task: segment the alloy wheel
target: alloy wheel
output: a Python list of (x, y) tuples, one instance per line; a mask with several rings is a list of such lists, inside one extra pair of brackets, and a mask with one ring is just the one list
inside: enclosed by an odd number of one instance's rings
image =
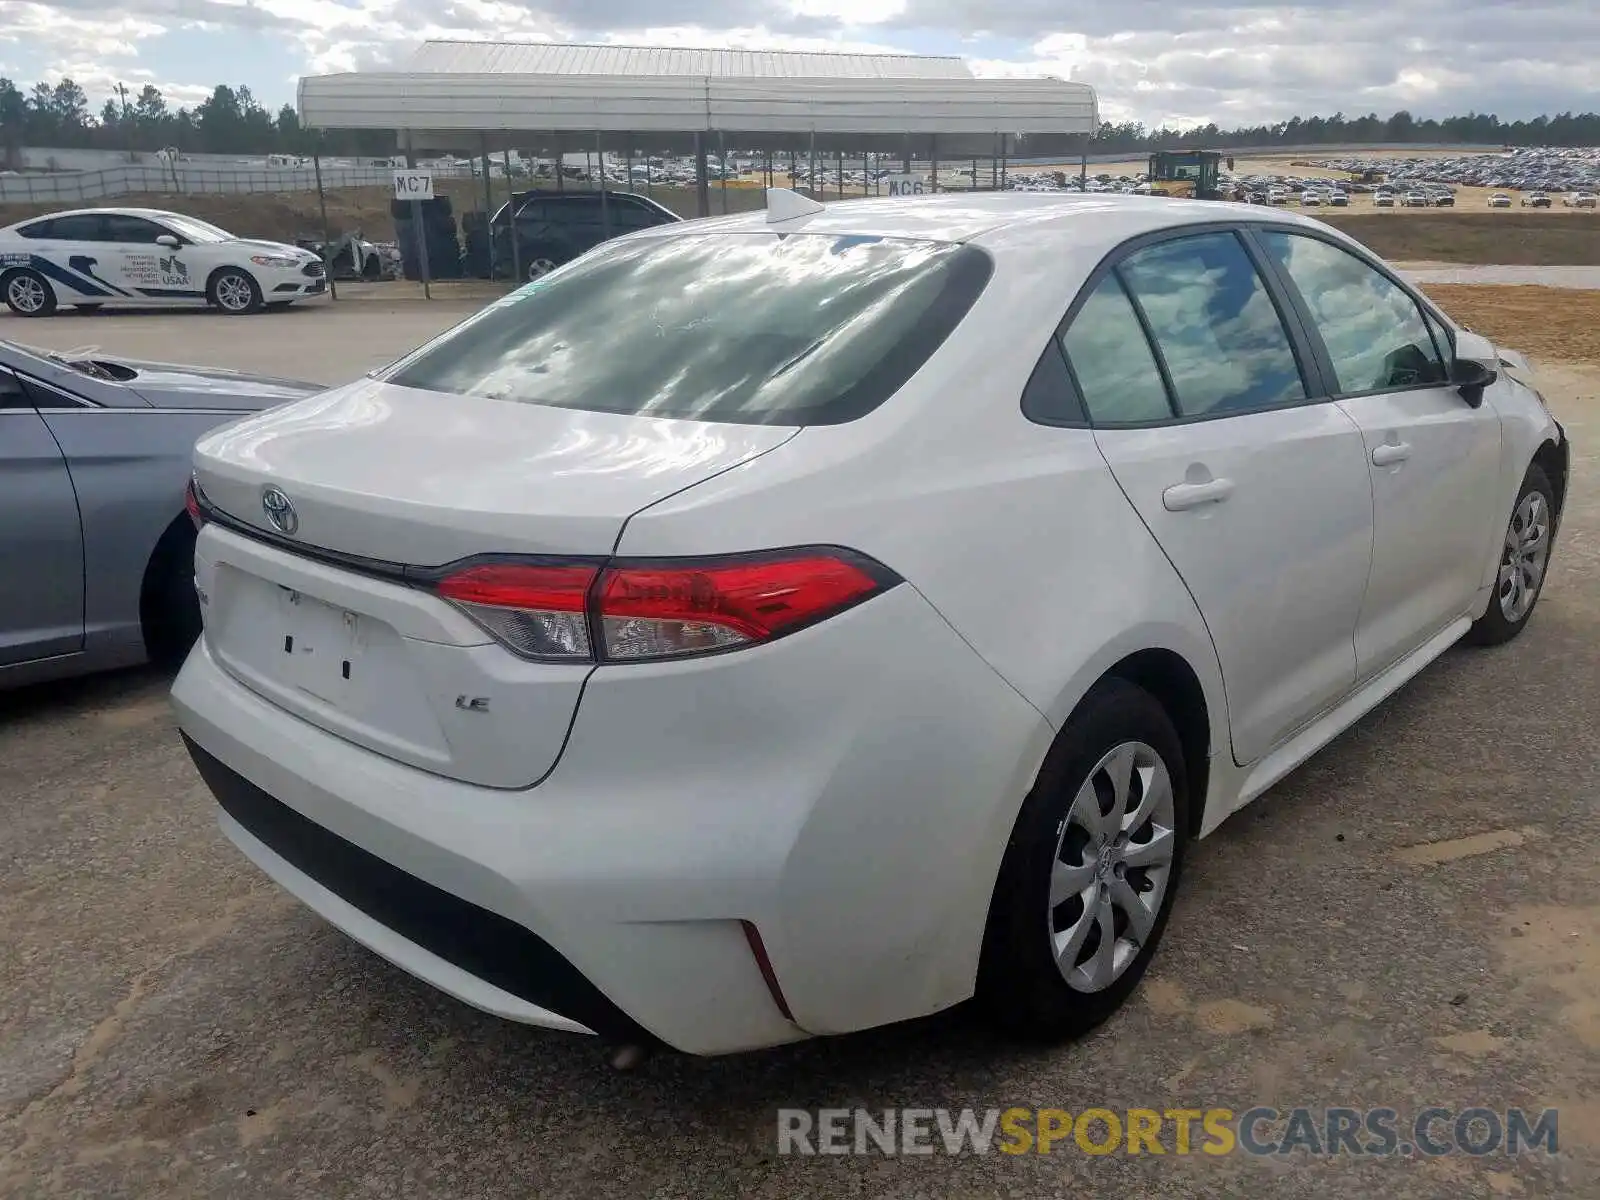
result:
[(1502, 613), (1507, 621), (1514, 624), (1525, 618), (1535, 602), (1548, 564), (1550, 549), (1550, 519), (1548, 502), (1541, 492), (1529, 491), (1515, 509), (1506, 531), (1502, 560), (1498, 575), (1498, 597)]
[(1056, 965), (1069, 986), (1078, 992), (1099, 993), (1117, 980), (1138, 957), (1156, 925), (1166, 893), (1177, 842), (1172, 782), (1163, 758), (1145, 742), (1128, 741), (1113, 748), (1097, 763), (1076, 795), (1061, 827), (1052, 869), (1047, 920)]
[(241, 276), (234, 274), (227, 274), (218, 279), (215, 288), (216, 299), (219, 306), (231, 312), (243, 312), (252, 306), (254, 299), (250, 283)]
[(7, 289), (7, 297), (12, 306), (22, 312), (31, 314), (41, 311), (47, 302), (44, 286), (34, 277), (27, 275), (18, 275), (11, 280)]
[(556, 264), (547, 257), (539, 257), (530, 261), (527, 270), (527, 277), (529, 281), (537, 280), (555, 269)]

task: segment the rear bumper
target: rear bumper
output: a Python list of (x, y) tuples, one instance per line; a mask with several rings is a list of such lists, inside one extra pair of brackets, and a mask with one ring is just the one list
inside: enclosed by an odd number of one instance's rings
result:
[[(818, 627), (769, 646), (697, 661), (597, 669), (559, 763), (536, 789), (473, 786), (408, 766), (338, 738), (272, 704), (221, 670), (203, 637), (174, 684), (173, 700), (198, 766), (222, 805), (224, 831), (270, 876), (345, 932), (414, 975), (481, 1009), (530, 1024), (662, 1042), (693, 1054), (733, 1052), (925, 1015), (970, 996), (995, 873), (1018, 808), (1052, 735), (1043, 718), (995, 674), (911, 587), (903, 585)], [(758, 930), (792, 1018), (781, 1012), (744, 933), (747, 920)]]
[(232, 841), (260, 868), (308, 906), (376, 952), (442, 990), (485, 1011), (525, 1023), (576, 1033), (602, 1033), (632, 1042), (646, 1038), (643, 1032), (547, 943), (523, 927), (424, 882), (321, 827), (267, 794), (184, 735), (184, 742), (201, 776), (222, 807), (220, 825)]

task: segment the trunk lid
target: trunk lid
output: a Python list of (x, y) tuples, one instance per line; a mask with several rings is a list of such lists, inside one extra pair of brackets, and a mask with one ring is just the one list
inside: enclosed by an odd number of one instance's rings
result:
[[(495, 642), (468, 617), (430, 591), (295, 551), (296, 544), (395, 565), (436, 566), (478, 554), (609, 555), (627, 518), (647, 506), (771, 450), (797, 434), (797, 429), (662, 420), (429, 393), (367, 380), (232, 424), (200, 440), (195, 474), (208, 502), (239, 524), (277, 537), (272, 545), (211, 524), (196, 545), (196, 573), (204, 607), (207, 646), (221, 667), (259, 695), (337, 736), (412, 766), (487, 787), (528, 787), (555, 764), (590, 669), (586, 663), (525, 662)], [(296, 510), (292, 536), (272, 527), (262, 501), (267, 488), (280, 489)]]
[(260, 414), (201, 440), (196, 449), (196, 476), (211, 502), (237, 521), (274, 533), (261, 503), (264, 489), (275, 486), (290, 498), (298, 519), (296, 542), (377, 560), (431, 566), (482, 553), (609, 555), (627, 518), (644, 507), (781, 445), (799, 431), (791, 427), (736, 425), (593, 412), (422, 391), (364, 379), (301, 402)]

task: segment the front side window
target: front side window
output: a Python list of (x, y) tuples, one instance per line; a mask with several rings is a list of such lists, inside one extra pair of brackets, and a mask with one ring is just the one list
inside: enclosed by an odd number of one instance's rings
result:
[(614, 228), (625, 231), (652, 228), (669, 220), (649, 206), (637, 201), (628, 199), (617, 199), (610, 204), (610, 219)]
[(488, 308), (380, 377), (401, 386), (591, 411), (735, 423), (787, 425), (830, 424), (853, 420), (886, 400), (936, 351), (981, 293), (993, 269), (987, 254), (973, 247), (904, 239), (757, 233), (685, 236), (636, 243), (614, 242)]
[(167, 232), (148, 220), (124, 214), (107, 214), (103, 219), (106, 240), (122, 243), (155, 244), (158, 237)]
[(1146, 315), (1154, 340), (1168, 368), (1180, 416), (1218, 415), (1261, 410), (1303, 401), (1308, 395), (1288, 334), (1264, 283), (1236, 235), (1220, 231), (1161, 242), (1130, 254), (1117, 266), (1124, 283)]
[(1112, 424), (1161, 420), (1174, 416), (1160, 371), (1137, 316), (1115, 272), (1103, 278), (1074, 317), (1062, 340), (1087, 410), (1096, 424)]
[(599, 225), (601, 220), (601, 209), (598, 195), (580, 195), (547, 199), (544, 206), (544, 219), (564, 225)]
[(1338, 392), (1354, 394), (1444, 383), (1448, 372), (1415, 300), (1391, 280), (1349, 252), (1316, 238), (1271, 229), (1257, 233), (1268, 254), (1284, 269), (1304, 299), (1334, 367)]

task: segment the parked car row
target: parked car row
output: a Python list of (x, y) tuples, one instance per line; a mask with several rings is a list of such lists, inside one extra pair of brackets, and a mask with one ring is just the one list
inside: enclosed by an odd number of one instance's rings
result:
[(1450, 184), (1503, 190), (1594, 193), (1600, 190), (1600, 148), (1526, 148), (1501, 153), (1398, 157), (1367, 155), (1342, 156), (1315, 162), (1318, 167), (1361, 173), (1380, 173), (1389, 186), (1397, 190), (1409, 190), (1424, 184)]

